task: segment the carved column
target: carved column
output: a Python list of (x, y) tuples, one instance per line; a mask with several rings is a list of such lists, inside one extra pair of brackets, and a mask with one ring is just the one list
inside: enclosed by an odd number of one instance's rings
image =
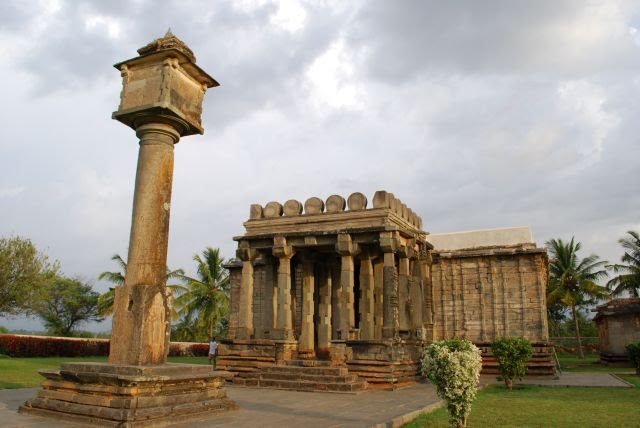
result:
[(302, 296), (301, 319), (301, 328), (298, 348), (299, 352), (309, 354), (314, 352), (314, 290), (315, 286), (314, 269), (314, 263), (310, 256), (305, 254), (302, 263)]
[(242, 269), (240, 290), (239, 297), (239, 312), (238, 321), (237, 338), (245, 340), (251, 339), (254, 334), (253, 315), (254, 268), (253, 264), (256, 254), (255, 250), (251, 249), (247, 241), (240, 241), (238, 249), (236, 253), (237, 257), (242, 261)]
[(375, 336), (374, 313), (375, 309), (374, 300), (374, 274), (373, 267), (370, 255), (365, 251), (361, 257), (360, 266), (360, 290), (361, 294), (360, 299), (360, 339), (365, 340), (373, 340)]
[(318, 352), (328, 352), (332, 338), (332, 322), (331, 318), (332, 310), (332, 283), (331, 266), (328, 264), (323, 264), (319, 277), (319, 291), (318, 314)]
[(399, 333), (398, 294), (398, 284), (396, 274), (395, 257), (395, 253), (399, 247), (399, 239), (396, 232), (380, 232), (380, 247), (384, 254), (383, 277), (383, 338), (389, 339), (398, 337)]
[(374, 335), (375, 339), (382, 339), (383, 317), (383, 266), (383, 261), (378, 258), (374, 263), (373, 267), (374, 269)]
[(411, 321), (410, 313), (412, 310), (413, 303), (411, 299), (409, 288), (410, 283), (409, 279), (410, 271), (410, 262), (409, 255), (411, 248), (407, 246), (399, 247), (398, 256), (399, 254), (398, 265), (398, 289), (399, 311), (399, 325), (401, 330), (409, 330)]
[(274, 237), (273, 255), (279, 259), (277, 280), (278, 288), (278, 295), (277, 322), (276, 335), (278, 339), (285, 340), (294, 340), (292, 320), (291, 291), (291, 271), (290, 266), (291, 258), (294, 254), (293, 248), (289, 245), (287, 245), (286, 238), (282, 237)]
[(336, 246), (336, 250), (341, 256), (340, 294), (339, 304), (340, 306), (340, 320), (339, 339), (346, 340), (350, 338), (350, 331), (355, 327), (354, 288), (354, 256), (357, 251), (357, 244), (353, 244), (350, 234), (339, 234)]

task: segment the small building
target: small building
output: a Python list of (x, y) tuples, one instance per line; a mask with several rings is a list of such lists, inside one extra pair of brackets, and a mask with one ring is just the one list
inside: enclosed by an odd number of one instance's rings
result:
[(625, 363), (629, 362), (629, 357), (626, 349), (626, 345), (640, 341), (640, 298), (621, 298), (611, 300), (595, 309), (596, 314), (593, 321), (597, 322), (600, 345), (600, 360), (605, 363)]
[[(219, 366), (237, 374), (235, 381), (249, 385), (287, 387), (282, 366), (327, 367), (324, 373), (355, 375), (371, 384), (401, 383), (418, 379), (420, 353), (424, 345), (438, 339), (462, 337), (484, 346), (501, 336), (523, 336), (543, 347), (548, 345), (546, 314), (547, 252), (535, 246), (528, 228), (430, 235), (422, 229), (422, 219), (391, 193), (379, 191), (373, 196), (373, 207), (369, 209), (366, 196), (355, 192), (347, 200), (336, 194), (325, 200), (313, 197), (302, 203), (292, 200), (251, 206), (249, 219), (244, 225), (247, 233), (234, 239), (238, 242), (237, 259), (228, 265), (231, 281), (231, 307), (228, 339), (221, 342)], [(342, 386), (348, 391), (355, 386)]]

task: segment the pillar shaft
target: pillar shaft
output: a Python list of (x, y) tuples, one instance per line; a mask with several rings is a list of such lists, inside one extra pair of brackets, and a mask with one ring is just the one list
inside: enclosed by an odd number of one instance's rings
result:
[(348, 339), (350, 331), (355, 327), (354, 293), (354, 259), (352, 255), (343, 255), (341, 258), (341, 276), (340, 282), (341, 286), (340, 311), (340, 338), (344, 340)]
[(291, 276), (290, 261), (291, 263), (291, 255), (284, 255), (279, 257), (279, 261), (277, 281), (278, 286), (277, 335), (279, 339), (286, 340), (294, 340), (292, 321)]
[(367, 340), (371, 340), (375, 338), (375, 333), (374, 314), (375, 310), (374, 299), (374, 273), (371, 258), (367, 255), (361, 258), (359, 284), (360, 282), (360, 303), (359, 307), (360, 315), (360, 339)]
[(314, 351), (314, 290), (315, 286), (314, 269), (313, 261), (309, 258), (304, 258), (302, 266), (302, 296), (301, 319), (301, 327), (298, 351), (310, 353)]
[(325, 264), (322, 268), (319, 277), (319, 291), (318, 314), (318, 351), (328, 352), (332, 338), (332, 322), (331, 318), (332, 312), (332, 278), (330, 265)]
[(383, 338), (393, 338), (397, 335), (399, 322), (398, 317), (398, 287), (396, 275), (395, 260), (395, 255), (391, 252), (384, 252), (383, 280)]
[(154, 365), (166, 363), (169, 338), (170, 311), (166, 289), (166, 264), (168, 241), (174, 153), (174, 144), (178, 142), (180, 135), (172, 126), (160, 123), (145, 123), (136, 129), (140, 144), (134, 196), (127, 269), (124, 285), (116, 289), (112, 335), (116, 339), (111, 343), (109, 364)]
[(382, 339), (383, 317), (383, 262), (378, 258), (374, 264), (374, 298), (375, 302), (374, 317), (374, 335), (375, 339)]
[(398, 286), (399, 316), (399, 321), (400, 329), (407, 330), (410, 328), (411, 320), (411, 313), (413, 310), (413, 305), (414, 303), (411, 298), (409, 289), (410, 283), (409, 279), (410, 271), (409, 267), (410, 263), (410, 259), (401, 255), (398, 261)]
[(422, 328), (425, 322), (423, 314), (425, 305), (425, 300), (423, 290), (423, 285), (421, 263), (419, 259), (415, 259), (412, 263), (413, 267), (412, 271), (412, 275), (410, 279), (410, 296), (412, 304), (411, 319), (411, 324), (413, 329)]
[(252, 259), (246, 259), (248, 260), (243, 260), (241, 281), (239, 297), (239, 312), (238, 323), (237, 338), (245, 340), (250, 339), (254, 333), (253, 318), (253, 300), (254, 278), (254, 269)]

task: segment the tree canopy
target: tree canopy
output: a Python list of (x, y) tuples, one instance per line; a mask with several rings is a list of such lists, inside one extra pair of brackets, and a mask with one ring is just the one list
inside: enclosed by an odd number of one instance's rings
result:
[(103, 321), (98, 312), (98, 303), (99, 293), (93, 291), (92, 286), (76, 279), (58, 276), (47, 285), (45, 298), (41, 301), (36, 310), (37, 315), (41, 318), (48, 332), (55, 335), (64, 336), (72, 335), (81, 323), (89, 321)]
[(627, 231), (628, 237), (622, 238), (618, 241), (626, 251), (621, 259), (622, 264), (616, 264), (607, 266), (617, 275), (608, 282), (607, 286), (611, 291), (613, 296), (619, 296), (627, 292), (633, 297), (640, 297), (640, 234), (635, 231)]
[(565, 307), (571, 309), (575, 327), (576, 337), (578, 342), (579, 356), (584, 358), (580, 335), (577, 311), (578, 307), (596, 303), (598, 299), (607, 298), (609, 294), (607, 289), (597, 284), (599, 280), (608, 276), (605, 267), (606, 261), (600, 260), (598, 256), (593, 254), (581, 259), (577, 254), (581, 247), (581, 242), (575, 242), (573, 236), (567, 244), (560, 239), (551, 239), (546, 244), (551, 256), (549, 267), (550, 284), (547, 299), (549, 305), (561, 304)]
[(58, 269), (58, 263), (49, 261), (46, 255), (38, 251), (33, 243), (28, 239), (14, 237), (12, 238), (0, 238), (0, 315), (14, 315), (33, 312), (35, 306), (42, 298), (42, 294), (46, 285), (55, 275)]

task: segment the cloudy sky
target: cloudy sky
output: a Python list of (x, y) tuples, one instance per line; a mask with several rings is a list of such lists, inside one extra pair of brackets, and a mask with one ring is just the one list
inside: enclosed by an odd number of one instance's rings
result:
[[(640, 3), (631, 1), (348, 1), (62, 1), (0, 1), (0, 115), (3, 124), (0, 140), (0, 236), (27, 236), (61, 264), (65, 274), (91, 280), (101, 292), (108, 284), (96, 282), (99, 272), (116, 267), (108, 258), (116, 252), (126, 257), (138, 144), (133, 131), (110, 118), (119, 101), (121, 78), (112, 64), (136, 56), (136, 49), (165, 33), (168, 27), (194, 50), (199, 65), (223, 85), (207, 93), (203, 117), (205, 135), (186, 137), (176, 146), (169, 266), (194, 272), (193, 254), (209, 246), (220, 247), (226, 257), (234, 256), (233, 236), (242, 234), (250, 204), (362, 192), (371, 197), (378, 188), (391, 191), (422, 216), (426, 231), (437, 232), (529, 225), (539, 245), (551, 237), (576, 238), (584, 243), (585, 254), (594, 252), (614, 262), (622, 255), (617, 240), (629, 229), (640, 230)], [(0, 320), (0, 325), (21, 326), (24, 320)]]

